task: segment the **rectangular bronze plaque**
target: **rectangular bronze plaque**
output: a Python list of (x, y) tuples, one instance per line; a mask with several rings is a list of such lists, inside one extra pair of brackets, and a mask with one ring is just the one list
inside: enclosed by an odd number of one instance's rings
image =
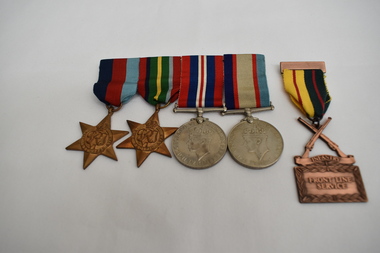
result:
[(326, 161), (327, 156), (320, 157), (323, 162), (319, 161), (308, 165), (298, 166), (294, 168), (300, 203), (323, 203), (346, 202), (366, 202), (368, 201), (366, 193), (360, 172), (359, 167), (351, 164), (343, 164), (338, 161), (332, 161), (329, 159), (331, 161)]

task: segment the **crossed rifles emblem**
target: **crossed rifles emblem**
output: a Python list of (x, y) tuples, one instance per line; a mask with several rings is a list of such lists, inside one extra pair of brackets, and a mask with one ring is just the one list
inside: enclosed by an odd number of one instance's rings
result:
[(327, 126), (332, 119), (333, 118), (329, 117), (324, 124), (323, 124), (318, 128), (312, 124), (310, 124), (301, 118), (298, 118), (298, 122), (299, 121), (314, 133), (314, 134), (305, 147), (305, 151), (303, 155), (301, 156), (296, 156), (295, 159), (295, 163), (301, 165), (306, 165), (314, 163), (313, 159), (309, 158), (309, 154), (312, 149), (313, 149), (315, 141), (320, 138), (325, 142), (327, 143), (330, 148), (331, 149), (337, 153), (338, 157), (334, 157), (341, 163), (346, 164), (351, 164), (355, 163), (355, 161), (354, 156), (350, 155), (347, 155), (341, 151), (338, 145), (332, 141), (325, 135), (322, 132)]

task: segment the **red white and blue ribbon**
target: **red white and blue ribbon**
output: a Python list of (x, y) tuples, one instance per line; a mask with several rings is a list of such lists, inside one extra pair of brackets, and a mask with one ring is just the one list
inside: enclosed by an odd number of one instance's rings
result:
[(223, 107), (223, 56), (210, 56), (200, 55), (198, 56), (182, 56), (182, 62), (180, 92), (178, 100), (178, 107), (189, 107), (193, 108), (202, 107)]
[(94, 84), (93, 90), (95, 95), (97, 96), (99, 100), (108, 105), (119, 106), (126, 103), (136, 94), (137, 90), (137, 86), (139, 75), (139, 66), (140, 58), (130, 58), (126, 59), (105, 59), (100, 61), (99, 73), (99, 77), (98, 82)]
[(267, 83), (265, 65), (265, 59), (264, 55), (258, 54), (228, 54), (224, 56), (224, 80), (225, 102), (227, 109), (251, 108), (270, 107), (270, 102), (269, 93)]

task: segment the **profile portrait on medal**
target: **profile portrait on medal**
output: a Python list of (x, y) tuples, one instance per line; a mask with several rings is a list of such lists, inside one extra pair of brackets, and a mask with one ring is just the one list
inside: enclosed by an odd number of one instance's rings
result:
[(210, 130), (206, 130), (198, 127), (195, 127), (188, 137), (187, 144), (188, 150), (195, 153), (197, 157), (197, 160), (200, 161), (204, 158), (209, 154), (210, 154), (210, 145), (212, 138), (212, 134)]
[(263, 129), (256, 126), (253, 128), (249, 127), (249, 128), (244, 129), (242, 137), (243, 137), (244, 142), (243, 144), (246, 148), (249, 153), (251, 153), (255, 154), (258, 160), (261, 161), (268, 152), (270, 151), (267, 145), (267, 139), (268, 137), (264, 129)]

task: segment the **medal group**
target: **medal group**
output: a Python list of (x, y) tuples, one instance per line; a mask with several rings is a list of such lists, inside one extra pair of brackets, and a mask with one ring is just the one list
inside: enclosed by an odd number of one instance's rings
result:
[[(130, 132), (111, 129), (111, 116), (118, 111), (134, 96), (138, 94), (155, 109), (153, 115), (143, 124), (127, 120), (132, 135), (116, 146), (120, 149), (136, 149), (137, 166), (140, 167), (147, 157), (153, 152), (172, 157), (165, 143), (165, 139), (172, 135), (172, 152), (180, 163), (192, 169), (206, 169), (221, 161), (228, 149), (234, 160), (241, 165), (253, 169), (262, 169), (272, 165), (278, 161), (283, 150), (283, 140), (278, 130), (270, 124), (252, 116), (252, 113), (275, 109), (270, 100), (266, 76), (264, 54), (227, 54), (225, 55), (204, 55), (106, 59), (100, 61), (98, 81), (94, 84), (93, 91), (99, 100), (105, 104), (108, 114), (101, 122), (94, 126), (79, 122), (83, 136), (65, 149), (84, 152), (83, 166), (84, 170), (101, 154), (117, 161), (113, 144)], [(319, 125), (330, 103), (331, 99), (324, 81), (324, 62), (283, 62), (281, 66), (285, 90), (289, 93), (291, 100), (311, 122), (311, 124), (299, 117), (299, 121), (315, 134), (307, 144), (303, 156), (295, 156), (295, 162), (298, 166), (294, 168), (300, 203), (341, 202), (366, 202), (367, 198), (359, 169), (354, 163), (354, 157), (343, 153), (335, 143), (321, 133), (332, 118)], [(158, 115), (160, 110), (175, 102), (174, 112), (195, 113), (196, 117), (179, 127), (161, 127)], [(228, 138), (220, 127), (203, 116), (207, 112), (219, 112), (224, 116), (232, 114), (242, 114), (242, 120), (229, 132)], [(336, 151), (338, 156), (323, 155), (308, 157), (315, 141), (319, 138), (326, 142), (332, 150)]]

